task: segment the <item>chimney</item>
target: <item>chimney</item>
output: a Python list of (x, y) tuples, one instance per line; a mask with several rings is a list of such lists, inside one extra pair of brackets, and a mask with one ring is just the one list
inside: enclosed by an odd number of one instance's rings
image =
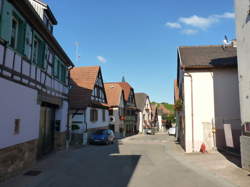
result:
[(231, 44), (233, 47), (237, 47), (237, 40), (235, 39), (234, 38), (231, 42)]

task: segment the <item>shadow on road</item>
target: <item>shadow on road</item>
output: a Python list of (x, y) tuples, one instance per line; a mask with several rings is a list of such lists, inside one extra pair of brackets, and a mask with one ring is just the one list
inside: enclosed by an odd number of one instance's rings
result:
[(241, 163), (241, 159), (240, 156), (236, 156), (233, 152), (231, 153), (227, 151), (222, 150), (218, 150), (225, 158), (234, 164), (238, 167), (240, 168), (242, 167)]
[(76, 186), (87, 187), (127, 187), (138, 163), (141, 155), (120, 155), (119, 147), (118, 143), (113, 145), (103, 146), (92, 145), (79, 149), (75, 149), (69, 152), (62, 152), (58, 154), (52, 155), (49, 158), (38, 163), (33, 169), (39, 168), (42, 172), (40, 175), (34, 177), (22, 175), (14, 178), (0, 185), (2, 187), (49, 187), (53, 186), (68, 187)]

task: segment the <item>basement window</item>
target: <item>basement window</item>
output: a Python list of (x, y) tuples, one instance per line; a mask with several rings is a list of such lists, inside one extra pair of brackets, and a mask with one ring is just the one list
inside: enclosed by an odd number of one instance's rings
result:
[(15, 119), (15, 123), (14, 126), (15, 124), (14, 129), (14, 134), (16, 135), (20, 133), (20, 121), (22, 120), (18, 119)]

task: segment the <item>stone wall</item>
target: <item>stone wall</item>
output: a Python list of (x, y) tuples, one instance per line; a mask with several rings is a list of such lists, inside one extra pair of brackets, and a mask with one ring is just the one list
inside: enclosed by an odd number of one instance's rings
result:
[(25, 169), (29, 168), (33, 165), (36, 160), (37, 150), (37, 140), (33, 140), (24, 143), (5, 148), (0, 150), (0, 181), (6, 180), (6, 179), (19, 173)]
[(249, 170), (250, 172), (250, 136), (242, 136), (240, 137), (241, 149), (241, 158), (242, 166), (243, 168)]

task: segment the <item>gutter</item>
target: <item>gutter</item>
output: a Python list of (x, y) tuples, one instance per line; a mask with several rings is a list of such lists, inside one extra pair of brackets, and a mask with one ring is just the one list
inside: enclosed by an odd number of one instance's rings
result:
[(26, 20), (41, 37), (46, 41), (49, 46), (60, 59), (68, 66), (74, 66), (73, 62), (71, 60), (66, 53), (53, 34), (51, 34), (36, 11), (33, 7), (28, 0), (8, 0), (21, 14)]
[(70, 76), (71, 69), (73, 69), (73, 66), (70, 66), (68, 69), (68, 84), (69, 88), (68, 97), (68, 107), (67, 122), (67, 127), (66, 142), (66, 148), (67, 152), (69, 150), (70, 138), (71, 140), (70, 135), (70, 123), (69, 125), (70, 119), (69, 121), (70, 115), (70, 97), (69, 99), (70, 91), (71, 87)]
[(191, 83), (191, 111), (192, 125), (192, 152), (194, 152), (194, 114), (193, 107), (194, 109), (193, 104), (193, 79), (191, 74), (190, 73), (186, 73), (188, 74), (183, 76), (190, 77)]

